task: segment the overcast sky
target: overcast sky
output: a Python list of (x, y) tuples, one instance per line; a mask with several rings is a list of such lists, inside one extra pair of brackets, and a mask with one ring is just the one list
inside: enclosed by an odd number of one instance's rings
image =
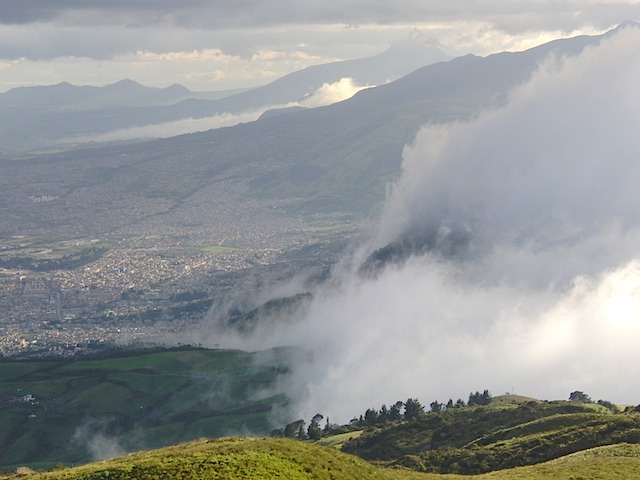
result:
[(265, 84), (287, 73), (315, 64), (377, 54), (395, 43), (411, 40), (435, 44), (452, 55), (470, 53), (485, 55), (497, 51), (522, 49), (559, 37), (599, 33), (623, 21), (640, 19), (640, 2), (619, 0), (481, 0), (477, 1), (395, 0), (345, 0), (338, 2), (287, 0), (270, 1), (258, 0), (103, 0), (99, 2), (84, 0), (1, 0), (0, 5), (0, 93), (16, 86), (51, 84), (67, 81), (76, 84), (104, 85), (127, 77), (150, 86), (164, 86), (180, 83), (194, 90), (220, 90)]

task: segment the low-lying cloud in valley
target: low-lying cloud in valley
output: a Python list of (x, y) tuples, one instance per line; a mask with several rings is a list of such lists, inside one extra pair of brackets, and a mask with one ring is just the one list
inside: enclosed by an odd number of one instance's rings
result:
[[(639, 403), (635, 380), (640, 374), (636, 351), (640, 335), (640, 167), (640, 94), (636, 86), (640, 73), (640, 28), (626, 28), (575, 58), (549, 58), (529, 82), (512, 91), (507, 106), (462, 123), (426, 126), (405, 150), (402, 176), (390, 191), (376, 232), (336, 267), (331, 280), (317, 290), (298, 323), (258, 330), (249, 339), (221, 338), (218, 331), (210, 331), (210, 341), (222, 346), (261, 349), (276, 345), (302, 345), (312, 353), (312, 362), (296, 365), (290, 389), (305, 419), (319, 411), (337, 421), (345, 421), (369, 408), (417, 396), (423, 403), (468, 397), (468, 392), (487, 388), (496, 395), (508, 390), (545, 399), (567, 398), (571, 390), (584, 390), (595, 399)], [(412, 249), (412, 255), (401, 255), (369, 272), (360, 268), (371, 254), (389, 245), (398, 250)]]
[(76, 137), (67, 141), (68, 143), (120, 141), (140, 139), (167, 138), (180, 135), (205, 131), (237, 125), (241, 123), (255, 121), (268, 109), (263, 108), (238, 114), (226, 113), (222, 113), (211, 117), (197, 118), (187, 118), (174, 121), (128, 128), (119, 129), (108, 132), (87, 137)]
[(296, 107), (314, 108), (328, 105), (348, 99), (361, 90), (371, 87), (357, 85), (352, 78), (346, 77), (332, 83), (325, 83), (317, 89), (299, 100), (280, 105), (267, 105), (263, 107), (240, 113), (234, 113), (224, 112), (210, 117), (196, 118), (187, 118), (174, 121), (129, 128), (125, 128), (86, 137), (86, 136), (67, 139), (65, 143), (120, 141), (139, 139), (166, 138), (178, 135), (193, 133), (232, 126), (256, 120), (268, 110)]

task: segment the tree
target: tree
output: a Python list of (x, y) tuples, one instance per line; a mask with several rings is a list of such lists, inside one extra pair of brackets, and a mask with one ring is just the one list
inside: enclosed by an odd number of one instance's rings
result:
[(328, 434), (330, 431), (332, 427), (332, 425), (330, 422), (329, 416), (328, 418), (327, 416), (325, 426), (323, 430), (324, 434)]
[(483, 394), (477, 391), (474, 393), (470, 393), (468, 403), (469, 406), (474, 405), (486, 405), (491, 404), (492, 396), (488, 390), (484, 390)]
[(306, 434), (304, 426), (305, 426), (305, 422), (303, 420), (296, 435), (296, 439), (297, 438), (300, 440), (307, 440), (308, 438), (307, 434)]
[(591, 399), (588, 395), (581, 391), (575, 391), (570, 393), (569, 397), (569, 401), (573, 402), (584, 403), (593, 403)]
[(389, 410), (385, 404), (383, 404), (379, 412), (378, 419), (381, 422), (386, 422), (389, 418)]
[(307, 430), (308, 437), (312, 440), (319, 440), (322, 436), (322, 430), (320, 427), (320, 421), (324, 418), (322, 414), (317, 413), (312, 419)]
[(404, 406), (404, 402), (398, 401), (390, 408), (389, 413), (389, 420), (394, 421), (400, 420), (402, 417), (402, 410)]
[(430, 407), (430, 411), (434, 413), (438, 413), (442, 411), (444, 406), (444, 404), (440, 403), (436, 400), (436, 401), (431, 402)]
[(616, 405), (609, 401), (601, 399), (597, 401), (598, 404), (608, 409), (612, 412), (614, 413), (618, 413), (619, 409)]
[(284, 435), (284, 429), (282, 428), (278, 428), (280, 429), (273, 429), (270, 434), (271, 437), (283, 437)]
[(285, 437), (290, 438), (295, 438), (298, 434), (301, 428), (304, 428), (305, 421), (301, 419), (290, 423), (285, 426), (283, 433)]
[(404, 418), (407, 420), (411, 420), (416, 418), (424, 413), (424, 408), (417, 399), (409, 398), (405, 403), (405, 409)]
[(488, 390), (486, 389), (485, 389), (482, 394), (481, 397), (481, 404), (484, 405), (488, 405), (490, 404), (492, 400), (492, 396)]
[(376, 410), (371, 408), (370, 408), (365, 411), (364, 419), (365, 423), (369, 425), (373, 425), (377, 422), (378, 418), (378, 414)]

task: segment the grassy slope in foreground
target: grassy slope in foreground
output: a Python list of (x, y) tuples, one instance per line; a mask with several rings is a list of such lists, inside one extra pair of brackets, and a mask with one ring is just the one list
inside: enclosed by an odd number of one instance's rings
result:
[(266, 479), (285, 478), (291, 480), (313, 479), (406, 480), (460, 480), (464, 479), (495, 480), (519, 479), (524, 480), (565, 479), (581, 479), (616, 480), (640, 478), (640, 445), (623, 444), (596, 448), (534, 466), (521, 467), (475, 476), (428, 474), (377, 467), (358, 458), (340, 452), (334, 449), (288, 439), (229, 438), (219, 440), (199, 441), (149, 452), (142, 452), (83, 466), (20, 477), (32, 480), (81, 480), (108, 479), (112, 480), (157, 479)]

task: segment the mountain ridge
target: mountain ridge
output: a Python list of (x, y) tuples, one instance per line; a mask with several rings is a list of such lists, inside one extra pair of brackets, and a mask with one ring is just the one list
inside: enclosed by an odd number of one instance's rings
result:
[[(301, 100), (324, 85), (349, 77), (363, 84), (373, 84), (403, 75), (425, 64), (449, 58), (437, 49), (430, 47), (417, 50), (429, 53), (422, 56), (413, 55), (416, 50), (396, 48), (375, 56), (314, 66), (286, 75), (266, 85), (240, 91), (194, 92), (182, 86), (156, 87), (146, 87), (130, 79), (124, 79), (103, 87), (89, 86), (76, 86), (64, 81), (54, 86), (18, 87), (0, 95), (0, 122), (6, 122), (6, 131), (0, 130), (0, 143), (5, 153), (15, 153), (54, 145), (69, 139), (93, 136), (127, 128), (166, 123), (191, 118), (203, 118), (222, 114), (239, 113), (288, 104)], [(28, 128), (30, 135), (24, 133)]]

